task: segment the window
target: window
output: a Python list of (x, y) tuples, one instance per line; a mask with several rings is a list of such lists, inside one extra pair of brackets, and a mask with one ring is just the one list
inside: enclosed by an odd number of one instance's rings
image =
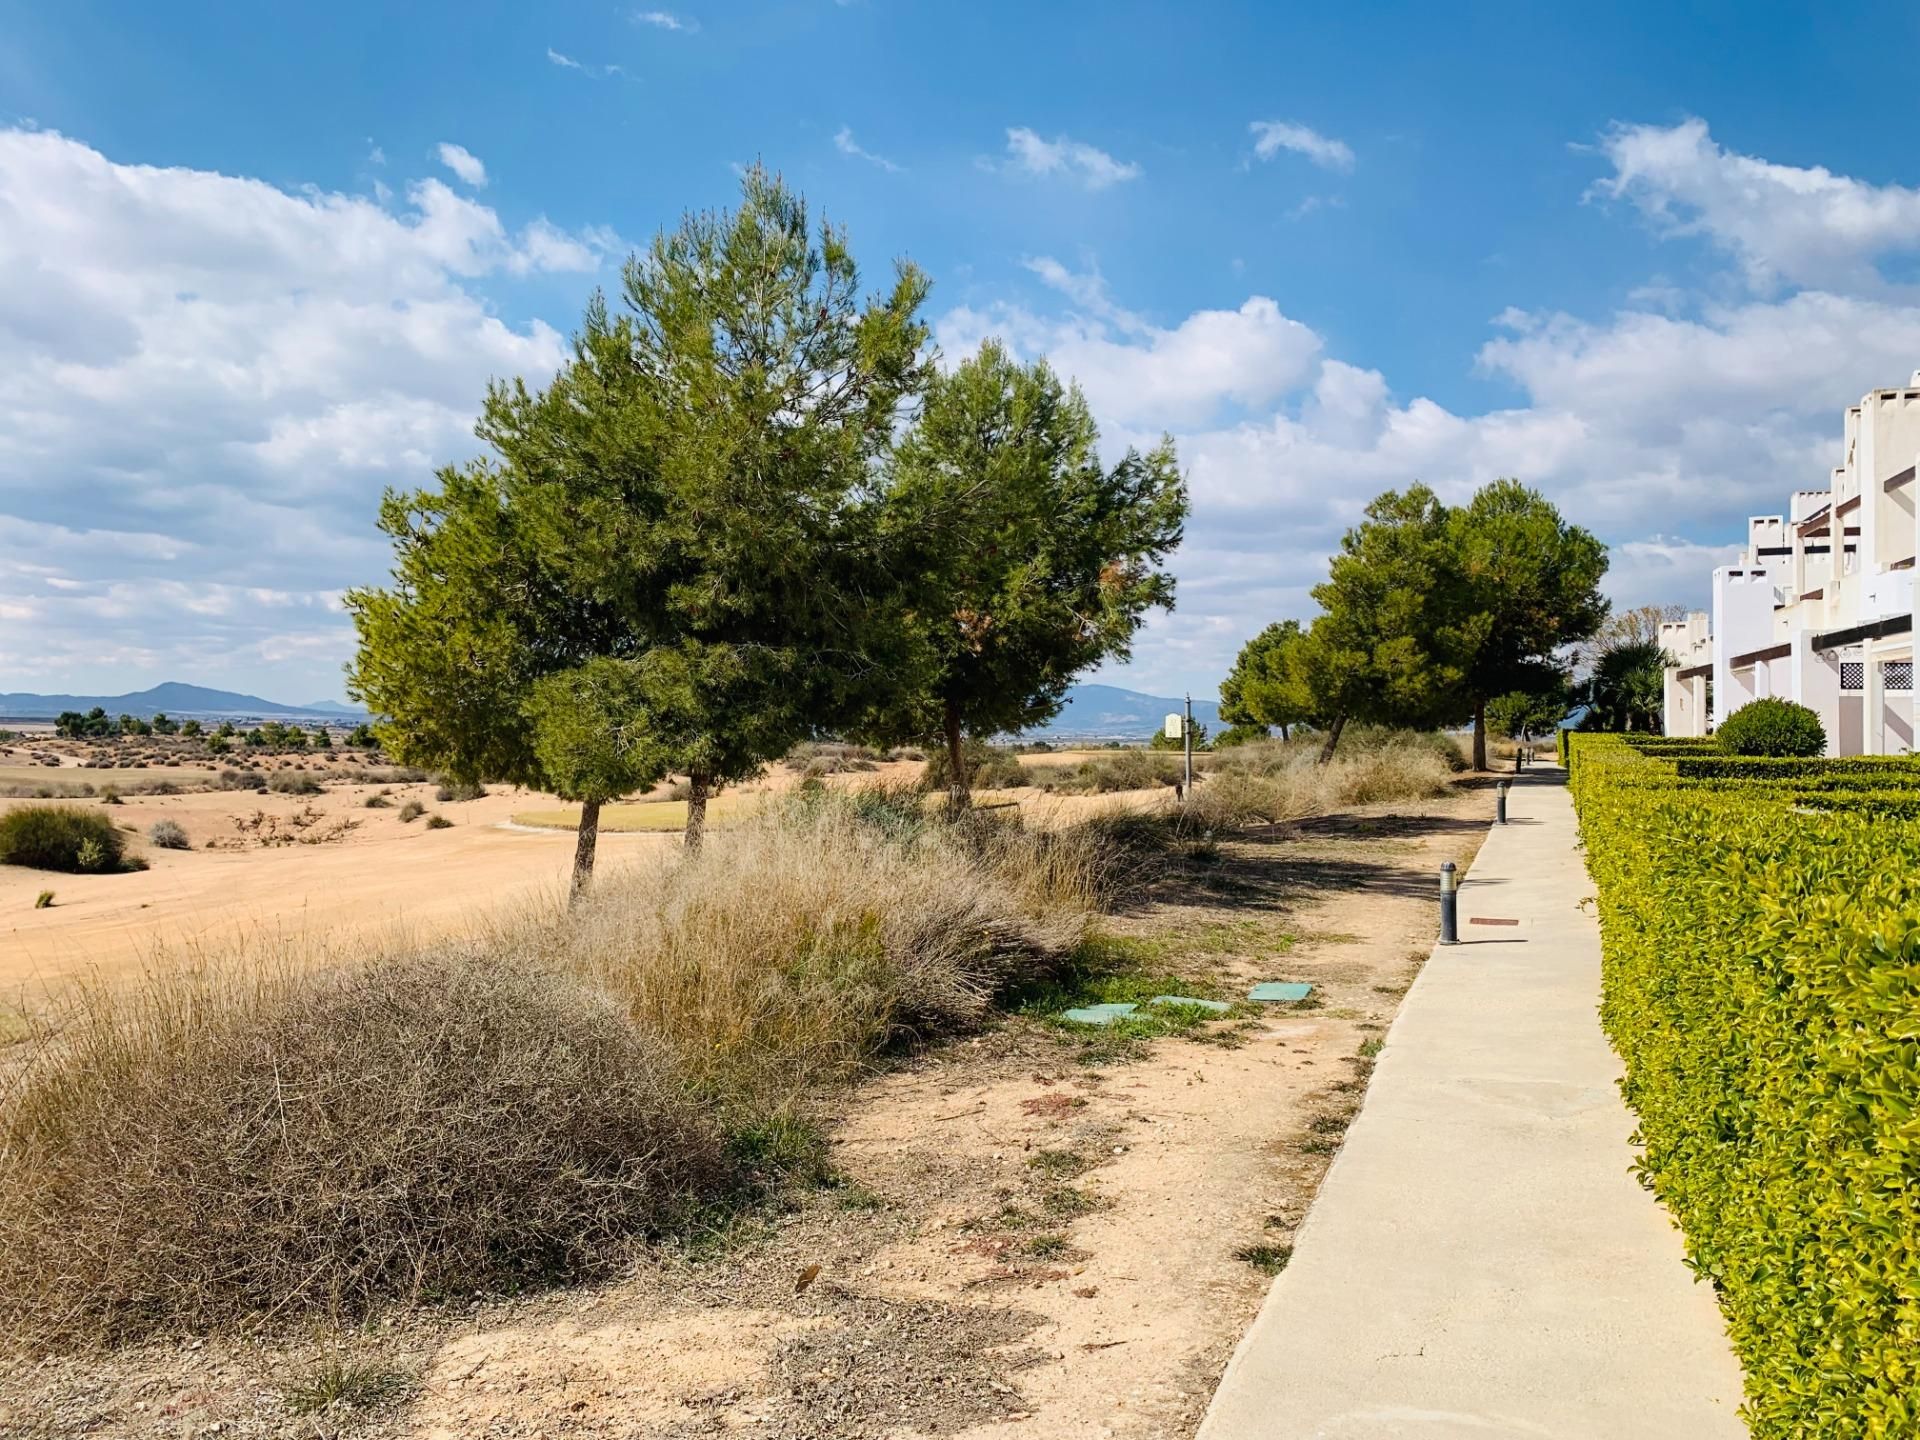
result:
[(1883, 666), (1883, 688), (1890, 692), (1908, 692), (1912, 691), (1913, 661), (1888, 661)]
[(1843, 692), (1861, 692), (1864, 688), (1864, 663), (1859, 661), (1843, 661), (1840, 666), (1840, 687)]

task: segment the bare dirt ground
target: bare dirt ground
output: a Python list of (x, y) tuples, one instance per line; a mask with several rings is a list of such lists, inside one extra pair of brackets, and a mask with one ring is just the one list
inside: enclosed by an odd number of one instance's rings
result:
[[(662, 1436), (877, 1437), (1162, 1437), (1191, 1435), (1229, 1353), (1277, 1270), (1363, 1092), (1374, 1049), (1434, 936), (1434, 872), (1441, 860), (1470, 861), (1492, 810), (1489, 791), (1464, 785), (1443, 800), (1306, 822), (1183, 859), (1110, 929), (1145, 947), (1167, 974), (1234, 993), (1256, 979), (1309, 980), (1317, 989), (1308, 1004), (1224, 1019), (1186, 1036), (1117, 1045), (1015, 1017), (988, 1034), (901, 1060), (848, 1095), (831, 1131), (839, 1184), (816, 1189), (699, 1253), (648, 1254), (622, 1279), (593, 1288), (393, 1314), (362, 1330), (164, 1343), (91, 1359), (52, 1358), (0, 1378), (0, 1435), (470, 1437)], [(357, 1399), (297, 1415), (294, 1405), (339, 1392)]]

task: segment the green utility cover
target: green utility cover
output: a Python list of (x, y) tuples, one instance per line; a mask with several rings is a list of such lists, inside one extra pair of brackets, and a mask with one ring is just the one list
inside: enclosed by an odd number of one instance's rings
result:
[(1149, 1003), (1159, 1005), (1196, 1007), (1216, 1013), (1224, 1013), (1231, 1008), (1230, 1003), (1200, 998), (1174, 995), (1159, 995), (1152, 998)]
[(1256, 1001), (1296, 1003), (1306, 999), (1313, 988), (1311, 984), (1300, 982), (1264, 982), (1254, 986), (1249, 993), (1249, 999)]
[(1076, 1023), (1091, 1025), (1109, 1025), (1117, 1019), (1133, 1014), (1138, 1008), (1136, 1004), (1129, 1002), (1115, 1002), (1070, 1009), (1061, 1012), (1061, 1018)]

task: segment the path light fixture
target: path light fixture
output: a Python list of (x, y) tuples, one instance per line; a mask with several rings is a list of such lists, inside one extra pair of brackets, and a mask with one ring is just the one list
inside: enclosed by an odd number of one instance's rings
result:
[(1453, 945), (1458, 943), (1458, 904), (1457, 875), (1455, 863), (1447, 860), (1440, 866), (1440, 945)]
[(1507, 808), (1509, 788), (1509, 781), (1502, 780), (1496, 784), (1496, 824), (1504, 826), (1508, 823)]

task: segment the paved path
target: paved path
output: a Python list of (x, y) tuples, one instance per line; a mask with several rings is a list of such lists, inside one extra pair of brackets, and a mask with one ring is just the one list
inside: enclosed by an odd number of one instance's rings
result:
[[(1461, 891), (1462, 945), (1435, 949), (1390, 1032), (1366, 1100), (1296, 1242), (1296, 1252), (1230, 1364), (1200, 1432), (1201, 1440), (1505, 1440), (1715, 1440), (1747, 1434), (1737, 1415), (1742, 1382), (1710, 1290), (1684, 1266), (1679, 1232), (1630, 1174), (1632, 1121), (1615, 1087), (1620, 1068), (1598, 1025), (1599, 943), (1571, 807), (1559, 770), (1536, 768), (1516, 788), (1510, 808), (1516, 823), (1490, 833)], [(1517, 928), (1467, 924), (1471, 917), (1519, 919)]]

